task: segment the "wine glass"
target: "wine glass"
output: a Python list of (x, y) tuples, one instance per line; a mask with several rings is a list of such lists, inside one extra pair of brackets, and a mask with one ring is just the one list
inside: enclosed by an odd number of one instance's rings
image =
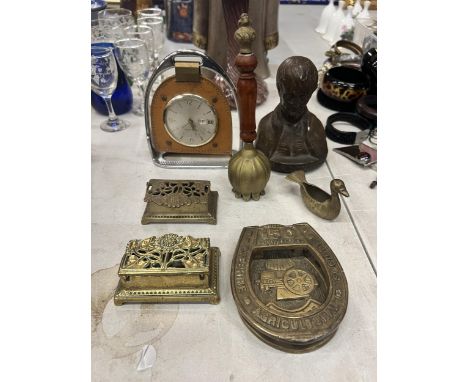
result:
[(144, 115), (144, 99), (146, 83), (149, 75), (150, 65), (149, 55), (146, 46), (145, 41), (135, 38), (126, 38), (115, 41), (115, 53), (120, 66), (127, 76), (136, 84), (141, 96), (141, 101), (138, 107), (137, 107), (132, 111), (137, 115)]
[(112, 49), (107, 47), (91, 46), (91, 87), (94, 92), (103, 98), (108, 109), (109, 116), (107, 121), (103, 122), (100, 126), (101, 129), (108, 132), (114, 132), (122, 130), (128, 127), (129, 123), (118, 118), (114, 111), (111, 100), (112, 95), (115, 90), (117, 85), (118, 73), (117, 66)]
[(125, 37), (124, 28), (136, 24), (132, 14), (131, 10), (120, 8), (116, 9), (105, 9), (98, 12), (98, 18), (100, 26), (106, 31), (106, 33), (112, 41)]
[(154, 38), (152, 28), (146, 25), (134, 25), (125, 28), (126, 37), (131, 38), (137, 38), (145, 41), (148, 52), (149, 59), (151, 68), (155, 69), (156, 61), (154, 57)]
[(163, 19), (162, 17), (155, 16), (151, 17), (139, 17), (137, 21), (138, 25), (146, 25), (152, 28), (154, 37), (154, 51), (156, 63), (158, 60), (159, 54), (162, 49), (164, 44)]
[(137, 18), (143, 17), (147, 17), (162, 16), (162, 10), (158, 7), (155, 7), (151, 8), (146, 8), (138, 10), (136, 13)]
[(96, 20), (91, 20), (91, 43), (102, 42), (109, 42), (109, 37), (106, 32), (106, 29), (100, 24), (98, 19), (94, 19)]

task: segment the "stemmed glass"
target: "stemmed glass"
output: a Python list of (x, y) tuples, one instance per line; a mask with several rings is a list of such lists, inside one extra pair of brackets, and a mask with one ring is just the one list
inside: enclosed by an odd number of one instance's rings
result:
[(108, 42), (108, 37), (105, 30), (101, 25), (99, 22), (100, 21), (96, 19), (91, 21), (91, 43), (100, 42)]
[(130, 10), (121, 8), (115, 9), (105, 9), (98, 12), (98, 18), (100, 26), (103, 28), (112, 40), (120, 39), (125, 37), (124, 28), (135, 24), (135, 21)]
[(138, 25), (145, 25), (149, 26), (153, 30), (154, 42), (154, 53), (155, 61), (158, 62), (159, 53), (162, 49), (164, 44), (163, 19), (162, 17), (155, 16), (151, 17), (139, 17), (137, 21)]
[(139, 106), (134, 109), (133, 112), (138, 115), (144, 115), (144, 98), (146, 83), (149, 75), (150, 65), (148, 51), (146, 47), (145, 41), (135, 38), (126, 38), (115, 41), (115, 51), (117, 59), (122, 69), (125, 73), (137, 86), (140, 92), (141, 100)]
[(146, 8), (138, 10), (136, 13), (137, 18), (143, 17), (147, 17), (162, 16), (162, 11), (159, 7), (156, 7), (152, 8)]
[(114, 132), (122, 130), (128, 127), (129, 123), (117, 117), (112, 106), (111, 97), (117, 86), (118, 74), (117, 66), (112, 49), (112, 48), (92, 46), (91, 49), (91, 87), (94, 92), (103, 98), (108, 109), (108, 120), (99, 125), (101, 129), (108, 132)]
[(148, 51), (148, 54), (150, 62), (150, 66), (154, 69), (156, 65), (156, 61), (154, 58), (154, 38), (153, 33), (151, 27), (144, 25), (134, 25), (125, 28), (126, 37), (131, 38), (137, 38), (145, 41), (146, 47)]

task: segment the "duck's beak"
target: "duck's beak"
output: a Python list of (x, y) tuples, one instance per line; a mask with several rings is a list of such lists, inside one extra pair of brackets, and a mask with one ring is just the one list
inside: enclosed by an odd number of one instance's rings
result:
[(349, 197), (349, 194), (346, 188), (344, 187), (339, 190), (340, 194), (346, 197)]

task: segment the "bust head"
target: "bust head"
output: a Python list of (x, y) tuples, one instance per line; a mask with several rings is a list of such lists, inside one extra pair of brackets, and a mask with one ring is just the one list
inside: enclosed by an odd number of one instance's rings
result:
[(307, 104), (310, 98), (317, 87), (318, 75), (315, 65), (308, 58), (301, 56), (292, 56), (282, 62), (277, 71), (276, 79), (277, 87), (279, 93), (281, 110), (283, 115), (288, 121), (297, 122), (307, 111)]

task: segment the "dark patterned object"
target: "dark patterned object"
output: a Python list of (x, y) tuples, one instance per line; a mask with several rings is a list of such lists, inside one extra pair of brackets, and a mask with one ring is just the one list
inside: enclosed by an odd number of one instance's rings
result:
[(369, 80), (370, 84), (368, 94), (375, 95), (377, 94), (377, 48), (372, 48), (366, 52), (363, 57), (361, 66), (362, 70), (367, 76)]
[(276, 81), (281, 103), (260, 121), (256, 148), (263, 152), (270, 160), (273, 171), (288, 172), (299, 170), (307, 171), (315, 169), (325, 161), (328, 151), (323, 125), (317, 117), (308, 111), (307, 104), (316, 88), (318, 75), (316, 67), (308, 58), (300, 56), (293, 56), (285, 60), (278, 69)]
[(327, 71), (324, 76), (321, 86), (322, 92), (327, 96), (338, 101), (347, 102), (351, 102), (355, 101), (362, 96), (366, 94), (369, 86), (369, 82), (366, 77), (361, 71), (348, 67), (335, 67)]
[(167, 13), (168, 17), (167, 26), (167, 37), (171, 40), (177, 42), (192, 42), (193, 14), (193, 0), (169, 0)]
[(342, 66), (330, 68), (325, 74), (321, 83), (319, 92), (317, 98), (318, 102), (323, 106), (333, 110), (344, 112), (351, 112), (355, 111), (356, 101), (363, 96), (367, 94), (369, 87), (369, 81), (366, 75), (361, 71), (352, 67)]

